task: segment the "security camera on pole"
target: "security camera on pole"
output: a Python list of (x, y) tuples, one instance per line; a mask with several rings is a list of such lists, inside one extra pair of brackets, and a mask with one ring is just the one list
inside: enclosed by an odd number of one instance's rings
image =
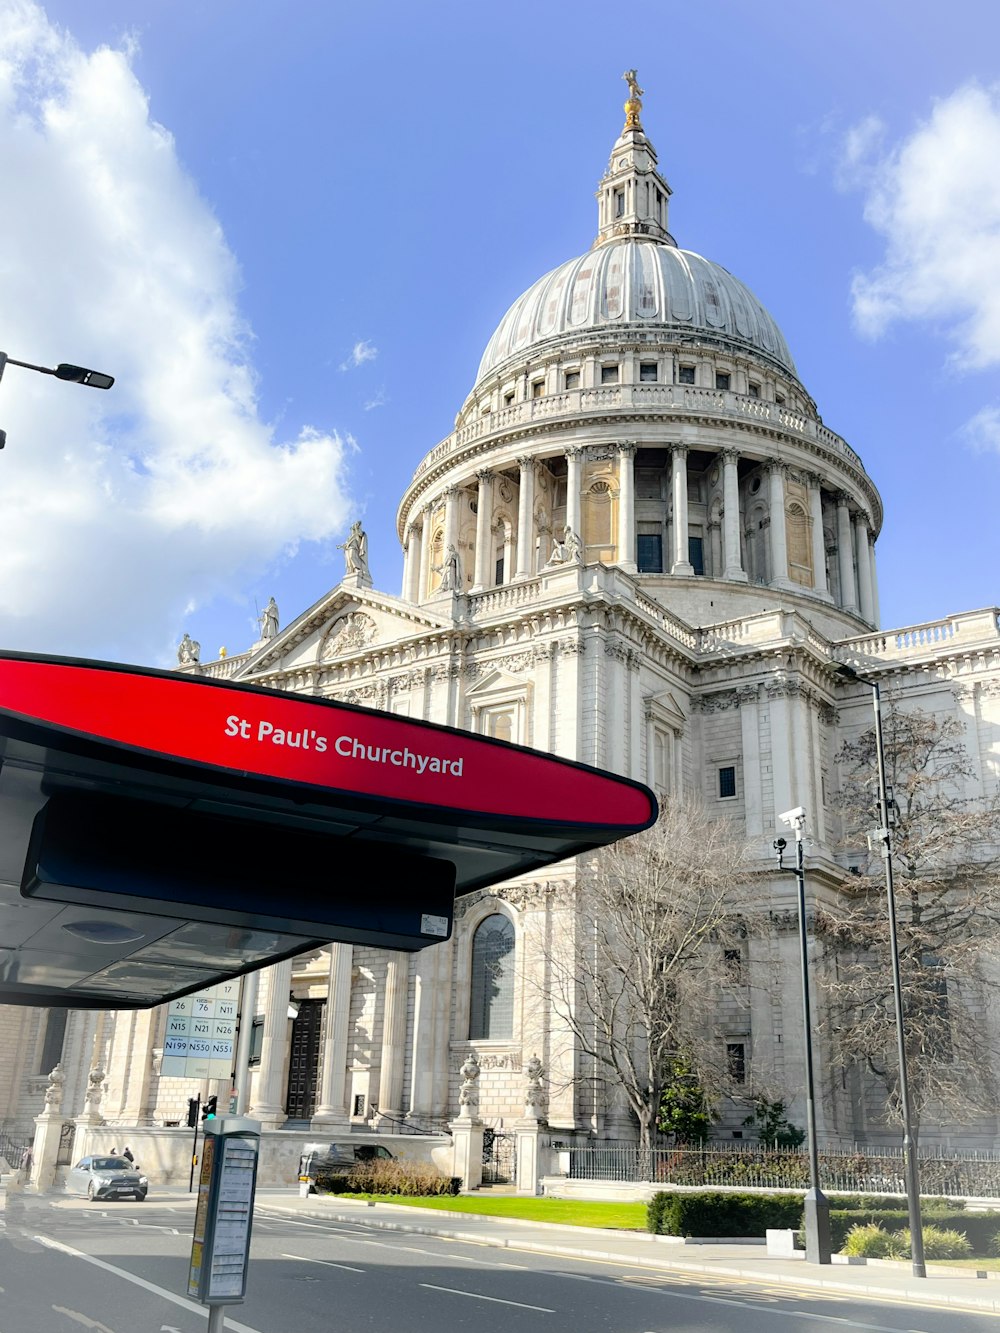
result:
[[(815, 1111), (811, 1010), (808, 967), (803, 836), (806, 814), (805, 809), (800, 806), (779, 815), (781, 822), (794, 829), (796, 842), (796, 864), (793, 870), (797, 881), (801, 981), (804, 1033), (807, 1146), (809, 1159), (810, 1187), (804, 1200), (804, 1225), (807, 1263), (830, 1264), (832, 1250), (830, 1229), (829, 1202), (820, 1187)], [(784, 870), (783, 857), (787, 844), (786, 839), (780, 836), (772, 844), (777, 854), (779, 870)]]

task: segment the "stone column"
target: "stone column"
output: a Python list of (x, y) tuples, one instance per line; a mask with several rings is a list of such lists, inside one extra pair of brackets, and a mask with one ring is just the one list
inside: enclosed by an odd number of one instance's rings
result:
[(347, 1104), (347, 1062), (353, 959), (353, 946), (345, 943), (331, 943), (326, 1008), (326, 1025), (321, 1060), (319, 1104), (312, 1119), (312, 1125), (323, 1124), (347, 1128), (350, 1122), (349, 1108)]
[(673, 559), (670, 570), (671, 575), (691, 576), (694, 572), (689, 557), (688, 483), (687, 478), (687, 446), (676, 444), (672, 446), (673, 538)]
[(583, 451), (578, 447), (572, 447), (566, 450), (567, 466), (567, 483), (566, 524), (582, 541), (581, 504), (582, 467)]
[(458, 487), (452, 486), (445, 491), (445, 520), (444, 541), (445, 555), (449, 546), (453, 545), (457, 547), (459, 539), (459, 509), (462, 493)]
[(123, 1074), (122, 1099), (119, 1108), (113, 1118), (116, 1123), (139, 1125), (151, 1123), (150, 1097), (153, 1056), (157, 1022), (156, 1010), (135, 1011), (128, 1017), (130, 1036), (127, 1057), (127, 1066)]
[(254, 1096), (254, 1103), (250, 1111), (251, 1118), (261, 1121), (264, 1128), (277, 1128), (287, 1119), (283, 1084), (288, 1036), (288, 1014), (293, 959), (286, 959), (268, 968), (268, 991), (265, 1005), (260, 1064)]
[(635, 572), (637, 568), (636, 555), (636, 534), (634, 480), (634, 460), (636, 449), (635, 443), (628, 442), (618, 445), (619, 461), (619, 523), (618, 562), (620, 566), (630, 572)]
[(388, 953), (380, 1062), (378, 1105), (380, 1114), (397, 1121), (402, 1118), (403, 1069), (406, 1028), (409, 955), (396, 951)]
[(32, 1162), (29, 1182), (37, 1191), (49, 1190), (54, 1184), (62, 1125), (62, 1104), (65, 1076), (60, 1062), (51, 1072), (45, 1094), (44, 1110), (35, 1119), (35, 1130), (32, 1148)]
[(484, 469), (477, 472), (478, 489), (474, 583), (471, 592), (480, 592), (492, 584), (490, 569), (493, 551), (492, 526), (492, 487), (493, 475), (490, 470)]
[(840, 581), (841, 605), (843, 609), (853, 612), (858, 611), (857, 588), (855, 577), (852, 547), (851, 519), (846, 494), (840, 493), (837, 497), (837, 516), (838, 562)]
[(422, 532), (418, 579), (418, 589), (414, 601), (418, 603), (423, 601), (427, 597), (429, 588), (432, 539), (433, 535), (431, 530), (432, 512), (432, 505), (428, 504), (422, 511)]
[(807, 480), (811, 527), (811, 543), (814, 581), (813, 586), (815, 592), (828, 597), (829, 593), (826, 574), (825, 553), (825, 544), (822, 507), (821, 478), (816, 474), (808, 474)]
[(769, 490), (770, 585), (784, 587), (789, 586), (785, 519), (784, 467), (781, 463), (773, 462), (768, 465)]
[(534, 542), (533, 519), (534, 495), (534, 460), (528, 456), (517, 459), (520, 470), (518, 508), (517, 555), (515, 578), (527, 578), (534, 574)]
[(728, 449), (723, 451), (723, 476), (724, 490), (723, 529), (724, 563), (723, 578), (747, 583), (748, 577), (742, 566), (740, 543), (740, 526), (738, 475), (738, 450)]
[(479, 1097), (478, 1082), (480, 1071), (478, 1060), (472, 1054), (466, 1058), (461, 1070), (463, 1081), (460, 1093), (460, 1107), (458, 1117), (448, 1124), (453, 1136), (454, 1152), (453, 1174), (462, 1178), (462, 1189), (466, 1191), (478, 1188), (482, 1184), (483, 1132), (483, 1123), (479, 1116)]
[(872, 533), (869, 556), (870, 563), (874, 623), (877, 629), (881, 623), (875, 547), (875, 537)]
[(864, 515), (860, 513), (855, 516), (854, 529), (860, 612), (863, 619), (871, 624), (875, 619), (870, 564), (870, 549), (868, 524)]
[(419, 599), (419, 589), (420, 571), (423, 561), (423, 528), (411, 524), (407, 538), (403, 593), (404, 600), (415, 604)]

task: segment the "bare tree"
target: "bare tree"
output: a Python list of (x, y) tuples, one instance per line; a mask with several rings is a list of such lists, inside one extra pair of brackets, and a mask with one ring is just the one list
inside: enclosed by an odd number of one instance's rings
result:
[[(1000, 810), (996, 800), (970, 799), (967, 790), (974, 775), (966, 753), (959, 719), (896, 706), (882, 709), (887, 779), (892, 796), (892, 841), (907, 1060), (913, 1112), (917, 1120), (929, 1106), (962, 1124), (996, 1112), (996, 1091), (985, 1026), (970, 1010), (997, 981), (992, 963), (1000, 943)], [(882, 1084), (891, 1116), (901, 1117), (883, 862), (879, 850), (865, 851), (865, 833), (878, 825), (875, 738), (873, 728), (843, 746), (838, 758), (843, 773), (841, 803), (855, 870), (840, 898), (818, 915), (817, 928), (831, 955), (825, 977), (834, 1047), (842, 1065), (858, 1064)]]
[(655, 827), (602, 850), (584, 870), (579, 891), (579, 930), (574, 940), (557, 942), (547, 950), (547, 998), (569, 1030), (577, 1048), (605, 1084), (621, 1090), (638, 1124), (640, 1149), (648, 1150), (663, 1088), (680, 1056), (711, 1099), (729, 1086), (725, 1049), (715, 1027), (721, 997), (740, 988), (732, 966), (732, 951), (740, 950), (747, 934), (747, 843), (728, 820), (711, 819), (700, 804), (690, 800), (666, 802)]

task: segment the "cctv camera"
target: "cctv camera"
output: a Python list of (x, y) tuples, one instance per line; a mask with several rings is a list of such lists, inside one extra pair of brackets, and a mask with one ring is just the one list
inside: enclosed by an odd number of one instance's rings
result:
[(805, 821), (806, 813), (804, 807), (800, 806), (780, 814), (779, 819), (784, 823), (790, 827), (794, 827)]
[(785, 838), (779, 837), (773, 843), (774, 850), (780, 855), (783, 853), (787, 846)]

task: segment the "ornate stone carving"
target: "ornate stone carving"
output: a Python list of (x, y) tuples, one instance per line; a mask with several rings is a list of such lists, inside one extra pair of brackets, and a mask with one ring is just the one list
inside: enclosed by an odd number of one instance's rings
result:
[(557, 648), (559, 653), (569, 655), (583, 655), (586, 651), (586, 644), (584, 640), (575, 638), (565, 638), (557, 641)]
[(461, 566), (459, 554), (455, 545), (449, 543), (442, 564), (433, 566), (433, 571), (442, 575), (438, 591), (447, 592), (461, 592)]
[(505, 885), (493, 891), (495, 897), (500, 898), (518, 911), (545, 906), (558, 891), (558, 885), (552, 882), (545, 881), (526, 884), (513, 884)]
[(738, 687), (735, 692), (738, 707), (744, 703), (754, 703), (758, 702), (760, 695), (760, 688), (759, 684), (752, 684)]
[(475, 1054), (469, 1053), (460, 1069), (462, 1080), (459, 1096), (460, 1115), (470, 1119), (477, 1115), (479, 1108), (479, 1090), (478, 1081), (480, 1077), (480, 1064)]
[(525, 1116), (539, 1119), (543, 1117), (546, 1103), (546, 1097), (542, 1084), (544, 1068), (537, 1055), (532, 1055), (525, 1068), (526, 1078), (525, 1100), (524, 1105)]
[(46, 1112), (56, 1113), (61, 1109), (65, 1080), (65, 1075), (61, 1063), (58, 1063), (49, 1075), (44, 1097), (45, 1107)]
[(107, 1075), (102, 1067), (98, 1066), (89, 1071), (84, 1103), (84, 1115), (99, 1115), (99, 1109), (103, 1094), (103, 1086)]
[(710, 713), (724, 711), (738, 706), (737, 691), (733, 689), (728, 689), (711, 694), (695, 696), (691, 700), (691, 707), (693, 712)]
[(512, 1052), (507, 1053), (492, 1053), (475, 1056), (482, 1070), (508, 1070), (514, 1072), (521, 1072), (521, 1060), (519, 1054)]
[(261, 640), (267, 641), (276, 637), (279, 630), (279, 613), (275, 599), (271, 595), (263, 612), (258, 619)]
[(837, 710), (828, 703), (824, 701), (820, 701), (818, 705), (818, 713), (820, 721), (826, 725), (833, 726), (837, 724), (839, 720), (839, 715)]
[(327, 660), (344, 653), (366, 647), (378, 637), (376, 622), (364, 612), (354, 610), (334, 622), (324, 639), (321, 651), (321, 660)]

